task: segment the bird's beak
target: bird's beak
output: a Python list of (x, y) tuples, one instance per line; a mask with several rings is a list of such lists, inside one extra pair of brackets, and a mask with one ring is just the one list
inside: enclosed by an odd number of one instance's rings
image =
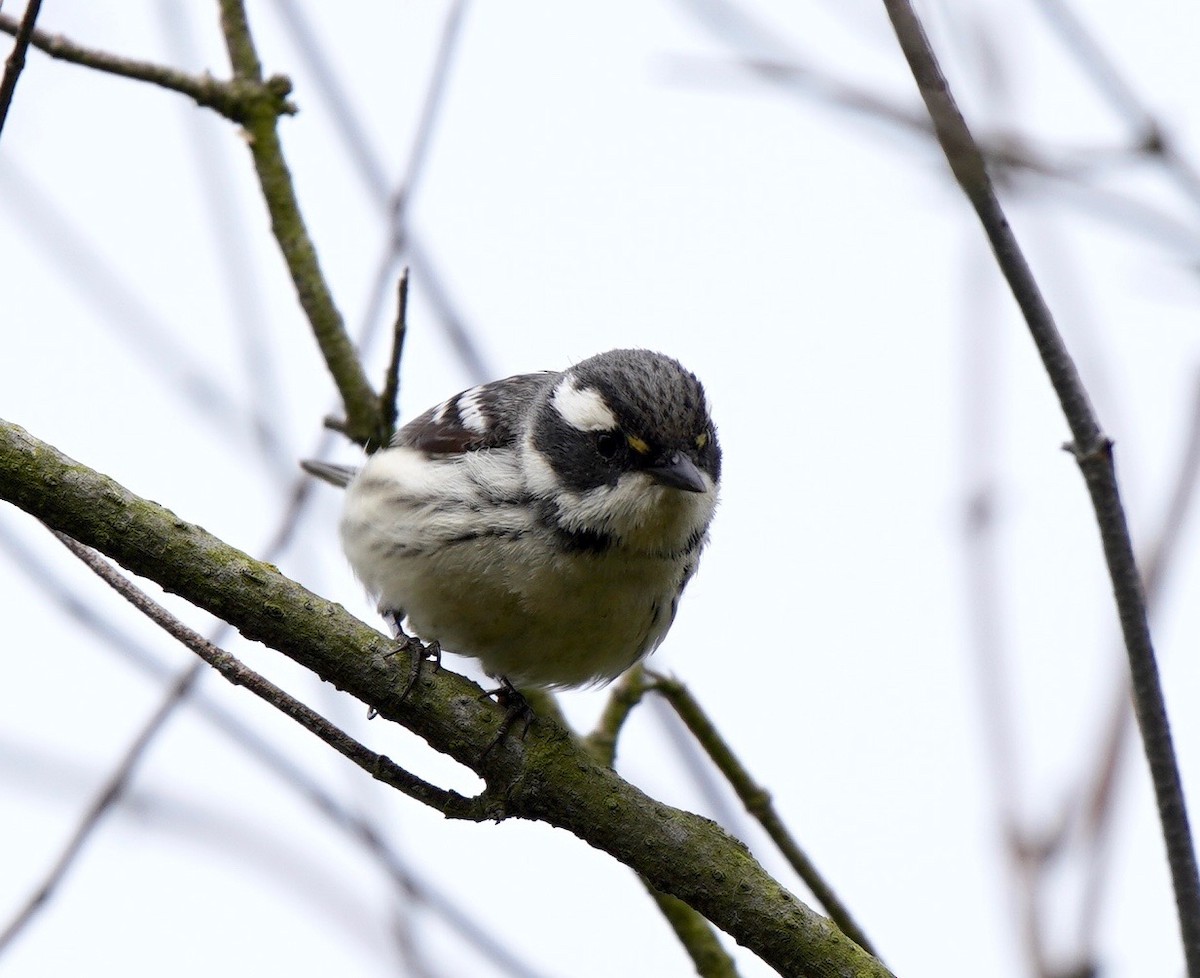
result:
[(698, 493), (705, 492), (707, 488), (702, 472), (690, 458), (683, 454), (676, 452), (657, 465), (649, 467), (646, 471), (659, 483), (685, 491)]

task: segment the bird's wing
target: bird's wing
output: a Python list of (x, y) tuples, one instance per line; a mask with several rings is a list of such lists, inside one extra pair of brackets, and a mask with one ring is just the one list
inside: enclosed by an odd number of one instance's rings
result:
[(530, 404), (556, 375), (553, 370), (510, 377), (465, 390), (428, 410), (401, 428), (392, 439), (392, 447), (410, 447), (434, 454), (455, 454), (484, 449), (506, 447), (514, 444), (521, 434), (522, 424)]

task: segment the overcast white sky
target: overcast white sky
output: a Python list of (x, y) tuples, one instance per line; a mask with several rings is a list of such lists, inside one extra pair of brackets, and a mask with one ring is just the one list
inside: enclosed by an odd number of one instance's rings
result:
[[(1122, 662), (1098, 541), (1058, 408), (972, 217), (925, 138), (833, 105), (810, 87), (766, 82), (737, 66), (742, 56), (795, 63), (915, 112), (915, 88), (876, 0), (743, 4), (770, 32), (754, 47), (703, 17), (704, 3), (475, 3), (466, 7), (429, 155), (411, 203), (411, 228), (495, 376), (565, 365), (612, 346), (648, 346), (675, 355), (706, 382), (725, 452), (723, 499), (707, 554), (654, 665), (688, 682), (901, 978), (1028, 974), (998, 827), (998, 799), (1044, 829), (1089, 771)], [(30, 54), (0, 145), (0, 415), (253, 554), (273, 536), (296, 460), (312, 452), (335, 396), (277, 254), (243, 143), (230, 125), (174, 94)], [(173, 719), (139, 771), (132, 797), (106, 821), (54, 900), (3, 959), (4, 974), (32, 978), (118, 967), (125, 974), (397, 974), (395, 927), (410, 928), (434, 975), (500, 975), (426, 910), (405, 905), (375, 861), (190, 707)], [(921, 5), (970, 120), (981, 133), (1023, 133), (1053, 164), (1083, 165), (1086, 189), (1024, 173), (1008, 183), (1004, 201), (1111, 435), (1138, 548), (1153, 543), (1176, 471), (1197, 381), (1199, 206), (1161, 166), (1123, 154), (1131, 130), (1058, 40), (1034, 0)], [(128, 609), (27, 516), (0, 507), (0, 608), (7, 626), (0, 703), (0, 922), (22, 904), (165, 691), (50, 599), (30, 573), (39, 566), (175, 672), (191, 659)], [(346, 805), (372, 819), (409, 868), (502, 938), (538, 975), (687, 975), (690, 967), (630, 872), (569, 836), (537, 824), (454, 824), (377, 786), (246, 694), (206, 676), (201, 694), (268, 739)], [(284, 14), (302, 13), (364, 130), (356, 151), (375, 158), (385, 185), (400, 183), (449, 6), (428, 1), (354, 6), (259, 1), (248, 6), (266, 70), (291, 75), (300, 112), (280, 126), (321, 264), (352, 330), (362, 329), (387, 239), (387, 211), (363, 177)], [(1100, 962), (1111, 976), (1178, 975), (1182, 962), (1161, 844), (1139, 747), (1120, 787), (1112, 875), (1100, 912)], [(1195, 5), (1097, 1), (1081, 6), (1099, 42), (1186, 153), (1199, 160)], [(95, 48), (226, 75), (213, 2), (50, 0), (39, 23)], [(1200, 779), (1199, 528), (1187, 525), (1154, 624), (1186, 785)], [(471, 778), (269, 651), (231, 640), (228, 647), (370, 743), (439, 782), (469, 791)], [(421, 268), (415, 268), (400, 406), (406, 418), (475, 380), (449, 344)], [(982, 478), (994, 487), (997, 616), (983, 631), (1004, 652), (999, 679), (980, 679), (963, 532), (968, 489)], [(337, 494), (323, 488), (280, 568), (375, 622), (336, 545)], [(715, 816), (651, 709), (642, 711), (621, 743), (621, 772), (663, 800)], [(1009, 698), (1020, 773), (999, 790), (986, 751), (982, 690)], [(1053, 949), (1075, 948), (1081, 874), (1057, 872), (1043, 908)], [(785, 884), (807, 895), (744, 817), (733, 825)], [(563, 694), (568, 716), (589, 727), (605, 693)], [(263, 414), (280, 439), (274, 459), (253, 440), (252, 415)], [(384, 350), (366, 350), (372, 377), (381, 375)], [(739, 950), (745, 976), (768, 971)], [(213, 623), (173, 603), (198, 628)]]

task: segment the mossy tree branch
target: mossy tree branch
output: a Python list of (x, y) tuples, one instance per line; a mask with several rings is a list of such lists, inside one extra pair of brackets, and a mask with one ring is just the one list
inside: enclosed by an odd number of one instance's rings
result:
[(0, 497), (234, 626), (248, 639), (269, 645), (424, 738), (431, 746), (475, 771), (486, 782), (490, 817), (540, 820), (568, 831), (638, 872), (656, 889), (686, 902), (785, 976), (887, 978), (889, 971), (770, 877), (742, 845), (709, 820), (661, 804), (618, 777), (557, 723), (538, 718), (525, 738), (509, 737), (487, 750), (505, 714), (501, 707), (479, 696), (478, 687), (447, 670), (426, 670), (407, 698), (399, 697), (405, 665), (386, 656), (392, 642), (347, 612), (154, 503), (134, 495), (114, 481), (66, 457), (12, 423), (0, 422)]

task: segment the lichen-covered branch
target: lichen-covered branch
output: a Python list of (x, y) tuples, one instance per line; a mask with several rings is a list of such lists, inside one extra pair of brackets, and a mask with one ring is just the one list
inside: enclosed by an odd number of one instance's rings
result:
[(537, 718), (524, 738), (508, 737), (488, 751), (505, 711), (479, 695), (479, 688), (447, 670), (425, 670), (407, 698), (400, 697), (406, 666), (385, 655), (393, 647), (385, 636), (264, 564), (34, 438), (16, 425), (0, 421), (0, 497), (238, 628), (249, 639), (269, 645), (423, 737), (431, 746), (479, 773), (497, 804), (491, 816), (536, 819), (564, 829), (637, 871), (656, 889), (684, 901), (785, 976), (887, 978), (887, 969), (773, 880), (743, 846), (710, 821), (655, 801), (597, 762), (573, 736), (552, 721)]

